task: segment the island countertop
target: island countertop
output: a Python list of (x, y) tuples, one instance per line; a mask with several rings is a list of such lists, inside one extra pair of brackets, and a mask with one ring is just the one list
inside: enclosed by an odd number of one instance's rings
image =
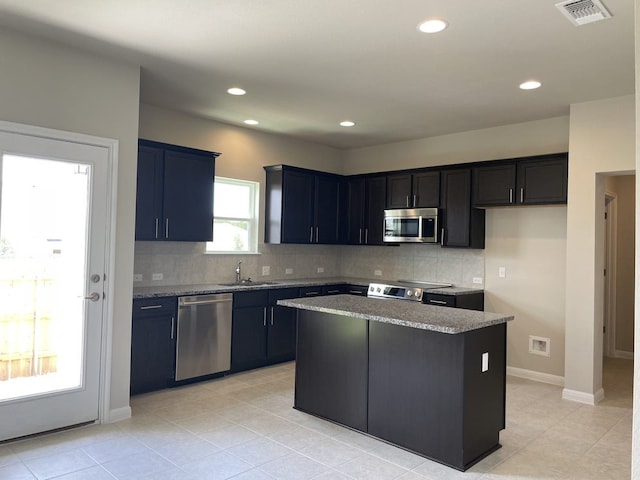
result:
[(331, 296), (278, 300), (278, 305), (305, 310), (321, 312), (387, 323), (450, 334), (456, 334), (504, 323), (514, 319), (512, 315), (503, 314), (429, 305), (419, 302), (389, 299), (381, 299), (348, 295), (335, 295)]

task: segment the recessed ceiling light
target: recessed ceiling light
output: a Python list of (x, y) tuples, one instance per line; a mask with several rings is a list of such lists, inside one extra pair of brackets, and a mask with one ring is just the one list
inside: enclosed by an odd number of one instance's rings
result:
[(531, 81), (526, 81), (520, 84), (518, 88), (525, 90), (531, 90), (539, 88), (542, 85), (541, 82), (533, 80), (529, 80)]
[(244, 89), (236, 87), (231, 87), (233, 88), (229, 88), (227, 91), (229, 94), (238, 96), (245, 95), (246, 93), (246, 91)]
[(340, 126), (347, 127), (351, 127), (355, 126), (355, 122), (351, 121), (342, 121), (341, 123), (340, 121)]
[(250, 119), (248, 119), (244, 121), (245, 124), (252, 125), (257, 125), (260, 123), (256, 120)]
[(448, 27), (448, 22), (442, 19), (429, 19), (419, 24), (418, 27), (419, 30), (424, 33), (436, 33), (440, 32), (444, 30)]

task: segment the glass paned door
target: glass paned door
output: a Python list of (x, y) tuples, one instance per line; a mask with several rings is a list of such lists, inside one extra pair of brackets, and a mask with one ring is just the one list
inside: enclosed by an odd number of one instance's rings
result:
[(0, 316), (0, 425), (0, 440), (34, 433), (97, 419), (103, 294), (105, 198), (106, 190), (105, 149), (23, 135), (10, 135), (0, 133)]

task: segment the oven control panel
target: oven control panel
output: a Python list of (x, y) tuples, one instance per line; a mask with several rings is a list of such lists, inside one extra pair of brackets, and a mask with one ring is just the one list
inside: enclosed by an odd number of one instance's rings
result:
[(386, 298), (405, 299), (405, 300), (422, 301), (423, 293), (423, 289), (415, 287), (409, 287), (389, 285), (384, 284), (370, 283), (367, 294), (370, 297)]

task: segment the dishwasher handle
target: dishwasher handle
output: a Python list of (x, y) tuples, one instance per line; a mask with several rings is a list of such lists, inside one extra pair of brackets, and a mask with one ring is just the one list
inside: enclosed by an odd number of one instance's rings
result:
[(178, 307), (182, 307), (198, 305), (204, 305), (220, 303), (228, 302), (232, 302), (232, 294), (218, 294), (214, 295), (205, 296), (189, 297), (178, 297)]

